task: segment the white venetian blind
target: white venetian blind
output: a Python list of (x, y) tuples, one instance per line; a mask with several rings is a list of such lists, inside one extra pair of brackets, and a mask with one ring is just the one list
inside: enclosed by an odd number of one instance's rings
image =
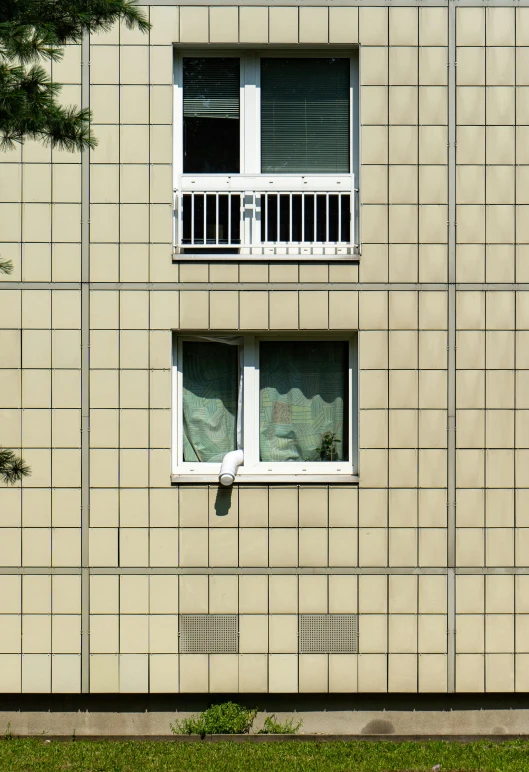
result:
[(205, 58), (184, 58), (183, 67), (184, 76), (183, 81), (183, 102), (185, 118), (219, 118), (238, 119), (240, 102), (240, 66), (238, 58)]

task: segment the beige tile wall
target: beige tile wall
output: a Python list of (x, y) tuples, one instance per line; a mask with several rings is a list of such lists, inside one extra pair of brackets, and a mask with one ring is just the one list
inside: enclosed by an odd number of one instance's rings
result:
[(80, 692), (81, 581), (79, 576), (67, 575), (31, 575), (19, 576), (2, 574), (0, 578), (0, 688), (2, 692)]
[[(122, 27), (92, 39), (90, 51), (91, 103), (99, 146), (90, 156), (90, 211), (90, 568), (90, 625), (90, 687), (94, 692), (229, 691), (445, 691), (447, 687), (447, 439), (447, 233), (448, 175), (447, 10), (440, 7), (150, 7), (152, 29), (148, 37)], [(527, 65), (529, 8), (457, 8), (457, 15), (457, 358), (457, 565), (478, 573), (456, 576), (456, 687), (458, 691), (526, 691), (526, 578), (507, 571), (528, 566), (527, 475), (528, 425), (526, 340), (529, 318), (525, 289), (507, 284), (527, 281)], [(0, 180), (1, 255), (14, 261), (14, 275), (0, 278), (0, 440), (5, 447), (21, 448), (34, 473), (22, 486), (0, 487), (0, 691), (8, 692), (80, 691), (81, 442), (80, 287), (80, 155), (52, 151), (30, 142), (4, 155)], [(171, 258), (172, 143), (172, 43), (234, 45), (361, 45), (362, 258), (357, 264), (173, 264)], [(170, 335), (172, 330), (359, 330), (360, 486), (275, 486), (234, 489), (227, 518), (215, 516), (215, 487), (170, 487)], [(359, 613), (359, 655), (297, 655), (297, 613)], [(178, 654), (177, 613), (240, 613), (240, 655)], [(80, 103), (80, 47), (71, 46), (53, 71), (67, 103)], [(237, 288), (237, 282), (254, 283), (252, 291)], [(181, 282), (177, 290), (162, 287), (166, 282)], [(294, 285), (270, 290), (265, 283)]]
[[(457, 303), (457, 527), (456, 556), (459, 565), (471, 567), (527, 566), (525, 507), (526, 404), (524, 396), (527, 364), (524, 343), (526, 294), (501, 289), (501, 283), (526, 281), (525, 182), (527, 160), (523, 148), (528, 118), (525, 114), (526, 81), (525, 64), (529, 42), (525, 27), (526, 10), (502, 8), (459, 8), (457, 19), (457, 188), (457, 278), (463, 282), (498, 282), (500, 291), (486, 291), (486, 285), (477, 291), (458, 292)], [(524, 691), (527, 685), (523, 632), (525, 622), (523, 592), (525, 576), (458, 576), (457, 581), (456, 679), (458, 691)]]

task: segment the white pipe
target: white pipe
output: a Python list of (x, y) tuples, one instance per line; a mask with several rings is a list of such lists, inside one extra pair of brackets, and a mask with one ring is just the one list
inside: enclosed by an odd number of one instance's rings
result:
[(222, 461), (219, 477), (220, 484), (223, 486), (230, 486), (233, 484), (238, 468), (243, 462), (244, 455), (243, 454), (243, 450), (239, 449), (240, 450), (229, 451), (224, 457)]

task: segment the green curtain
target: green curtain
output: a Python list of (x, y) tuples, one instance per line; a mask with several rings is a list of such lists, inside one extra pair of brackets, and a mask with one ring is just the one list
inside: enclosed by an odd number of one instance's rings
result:
[(350, 58), (262, 58), (261, 63), (261, 153), (262, 173), (350, 173)]
[(283, 342), (269, 341), (260, 343), (260, 453), (262, 461), (282, 462), (293, 461), (340, 461), (348, 458), (347, 435), (347, 424), (348, 343), (344, 341), (314, 342)]
[(212, 342), (183, 341), (183, 445), (184, 461), (194, 461), (220, 463), (226, 453), (237, 448), (238, 357), (239, 353), (238, 346)]

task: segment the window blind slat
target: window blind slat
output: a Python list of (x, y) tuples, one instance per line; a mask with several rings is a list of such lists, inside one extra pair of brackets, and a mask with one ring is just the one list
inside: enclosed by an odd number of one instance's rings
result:
[(293, 59), (263, 58), (261, 62), (261, 163), (263, 172), (306, 173), (348, 173), (350, 169), (350, 110), (349, 91), (350, 85), (349, 58), (297, 58)]
[(185, 58), (183, 63), (184, 77), (183, 99), (184, 117), (207, 118), (223, 118), (238, 119), (240, 103), (240, 68), (239, 59), (235, 58)]

